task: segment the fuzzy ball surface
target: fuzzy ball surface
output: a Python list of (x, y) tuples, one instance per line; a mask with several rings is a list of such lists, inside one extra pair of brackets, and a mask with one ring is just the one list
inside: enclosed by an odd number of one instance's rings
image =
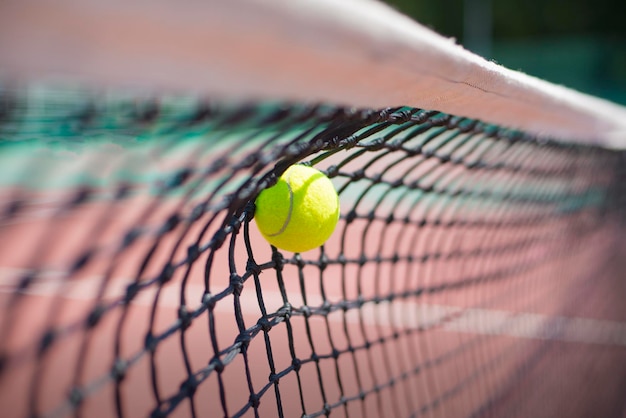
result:
[(269, 243), (280, 249), (295, 252), (304, 252), (318, 247), (325, 243), (332, 234), (338, 222), (340, 211), (338, 195), (331, 181), (321, 172), (311, 167), (300, 165), (293, 165), (284, 172), (275, 185), (262, 191), (256, 199), (255, 219), (261, 233)]

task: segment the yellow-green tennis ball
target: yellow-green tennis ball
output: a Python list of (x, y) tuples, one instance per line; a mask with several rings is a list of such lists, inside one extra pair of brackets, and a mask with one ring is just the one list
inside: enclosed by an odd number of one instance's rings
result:
[(320, 246), (332, 235), (339, 218), (339, 200), (338, 195), (331, 181), (321, 172), (313, 168), (302, 165), (293, 165), (287, 169), (274, 186), (262, 191), (256, 200), (255, 220), (261, 233), (269, 243), (280, 249), (295, 252), (304, 252)]

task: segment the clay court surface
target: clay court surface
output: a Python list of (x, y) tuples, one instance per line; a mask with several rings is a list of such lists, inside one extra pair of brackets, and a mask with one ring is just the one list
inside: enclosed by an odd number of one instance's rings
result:
[[(626, 329), (622, 297), (624, 289), (611, 266), (599, 269), (597, 264), (613, 243), (610, 227), (590, 235), (584, 251), (561, 253), (554, 246), (568, 246), (561, 235), (545, 244), (522, 248), (514, 256), (473, 261), (436, 259), (413, 265), (404, 262), (326, 267), (321, 280), (318, 266), (286, 264), (282, 277), (288, 301), (297, 312), (265, 333), (257, 329), (247, 349), (247, 365), (253, 392), (263, 391), (258, 410), (260, 416), (276, 416), (276, 388), (270, 382), (269, 345), (276, 374), (291, 369), (294, 357), (302, 361), (299, 382), (293, 370), (281, 377), (277, 386), (284, 417), (300, 416), (304, 410), (310, 414), (322, 411), (325, 403), (336, 404), (346, 398), (345, 407), (332, 408), (332, 416), (380, 416), (379, 411), (388, 411), (390, 416), (406, 416), (417, 409), (424, 416), (468, 416), (473, 413), (516, 411), (517, 416), (553, 416), (554, 410), (565, 416), (611, 416), (624, 407), (617, 392), (626, 385)], [(240, 328), (250, 329), (263, 317), (253, 277), (248, 277), (238, 298), (230, 294), (221, 299), (213, 310), (215, 342), (211, 341), (207, 311), (195, 318), (183, 334), (175, 327), (182, 295), (190, 312), (200, 307), (204, 289), (204, 255), (194, 264), (184, 287), (182, 267), (164, 287), (147, 286), (124, 308), (120, 303), (109, 310), (90, 333), (84, 325), (100, 289), (101, 306), (121, 300), (154, 238), (147, 235), (117, 257), (104, 288), (100, 288), (122, 231), (129, 229), (149, 202), (129, 200), (124, 207), (90, 204), (56, 219), (41, 211), (2, 225), (0, 302), (3, 329), (11, 328), (3, 346), (10, 357), (0, 381), (0, 403), (5, 417), (27, 416), (31, 404), (44, 416), (71, 416), (67, 393), (77, 384), (89, 389), (78, 411), (84, 417), (115, 416), (115, 384), (110, 375), (117, 345), (120, 357), (132, 363), (119, 387), (121, 408), (126, 416), (147, 416), (160, 403), (177, 394), (187, 377), (185, 358), (193, 373), (207, 367), (216, 353), (235, 344)], [(173, 409), (172, 416), (190, 416), (191, 401), (198, 416), (254, 415), (254, 409), (245, 407), (251, 399), (243, 354), (237, 354), (219, 375), (213, 370), (198, 387), (192, 401), (186, 398)], [(345, 258), (353, 259), (364, 253), (371, 257), (378, 250), (383, 258), (403, 236), (401, 226), (356, 221), (346, 230), (343, 221), (324, 249), (331, 260), (338, 256), (342, 243)], [(519, 234), (503, 232), (479, 235), (461, 230), (448, 233), (425, 227), (411, 247), (400, 242), (407, 253), (449, 252), (522, 240)], [(180, 260), (198, 231), (180, 226), (161, 239), (155, 255), (141, 276), (143, 280), (156, 277), (180, 236), (186, 236), (172, 260)], [(506, 279), (384, 300), (387, 295), (453, 282), (516, 265), (537, 265), (509, 273)], [(269, 315), (285, 305), (274, 269), (267, 269), (258, 276), (262, 300)], [(210, 271), (209, 292), (216, 295), (229, 286), (230, 270), (227, 246), (217, 251)], [(318, 308), (324, 305), (323, 293), (329, 306), (363, 297), (362, 308), (305, 317), (302, 307)], [(270, 260), (272, 253), (252, 222), (249, 235), (257, 264)], [(88, 248), (98, 255), (80, 273), (68, 278), (62, 273), (75, 257)], [(40, 280), (17, 298), (12, 292), (15, 282), (34, 266), (41, 270)], [(37, 357), (38, 342), (49, 327), (60, 330), (59, 338), (43, 356)], [(247, 257), (242, 239), (238, 238), (232, 266), (239, 275), (245, 273)], [(169, 213), (166, 203), (141, 223), (157, 226)], [(144, 348), (146, 334), (165, 335), (173, 329), (172, 335), (160, 340), (152, 354)], [(222, 379), (227, 412), (222, 407), (218, 377)], [(319, 249), (303, 255), (304, 260), (319, 260)], [(236, 324), (235, 301), (242, 311), (243, 324)], [(530, 228), (527, 235), (551, 232)], [(565, 225), (552, 224), (554, 232)], [(369, 239), (360, 239), (366, 228)], [(550, 250), (552, 258), (541, 262)], [(113, 208), (116, 216), (106, 217)], [(361, 392), (369, 393), (361, 402)], [(349, 346), (362, 348), (349, 352)]]

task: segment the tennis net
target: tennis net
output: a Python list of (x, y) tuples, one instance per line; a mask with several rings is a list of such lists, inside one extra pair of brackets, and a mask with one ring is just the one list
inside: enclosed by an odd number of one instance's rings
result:
[[(26, 0), (4, 4), (0, 21), (0, 159), (0, 410), (8, 417), (245, 417), (418, 417), (550, 417), (623, 416), (626, 381), (626, 310), (623, 281), (626, 208), (625, 109), (488, 63), (374, 2), (294, 1), (284, 5), (245, 0), (175, 8), (157, 1), (150, 10), (115, 0), (99, 5), (41, 1), (36, 7)], [(261, 236), (255, 224), (255, 197), (296, 163), (312, 165), (327, 174), (340, 194), (341, 218), (333, 235), (322, 247), (299, 255), (273, 248)]]
[[(26, 93), (3, 91), (3, 151), (2, 266), (2, 405), (14, 416), (147, 416), (248, 416), (431, 416), (535, 415), (550, 408), (572, 416), (586, 412), (621, 412), (625, 338), (620, 272), (624, 210), (624, 152), (546, 140), (469, 119), (407, 107), (370, 110), (268, 103), (229, 105), (180, 97), (138, 98), (39, 88)], [(311, 164), (329, 174), (339, 193), (343, 213), (336, 232), (322, 249), (302, 254), (281, 253), (262, 240), (254, 224), (254, 197), (293, 163)]]

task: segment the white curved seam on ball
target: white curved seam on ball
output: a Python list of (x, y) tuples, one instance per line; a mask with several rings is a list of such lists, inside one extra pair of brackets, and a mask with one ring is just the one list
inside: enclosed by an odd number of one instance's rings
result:
[(289, 208), (287, 216), (281, 228), (278, 232), (272, 234), (268, 234), (267, 236), (272, 237), (282, 234), (286, 229), (290, 221), (291, 215), (292, 215), (293, 205), (293, 194), (292, 189), (289, 182), (289, 179), (286, 179), (286, 184), (288, 188), (289, 192)]

